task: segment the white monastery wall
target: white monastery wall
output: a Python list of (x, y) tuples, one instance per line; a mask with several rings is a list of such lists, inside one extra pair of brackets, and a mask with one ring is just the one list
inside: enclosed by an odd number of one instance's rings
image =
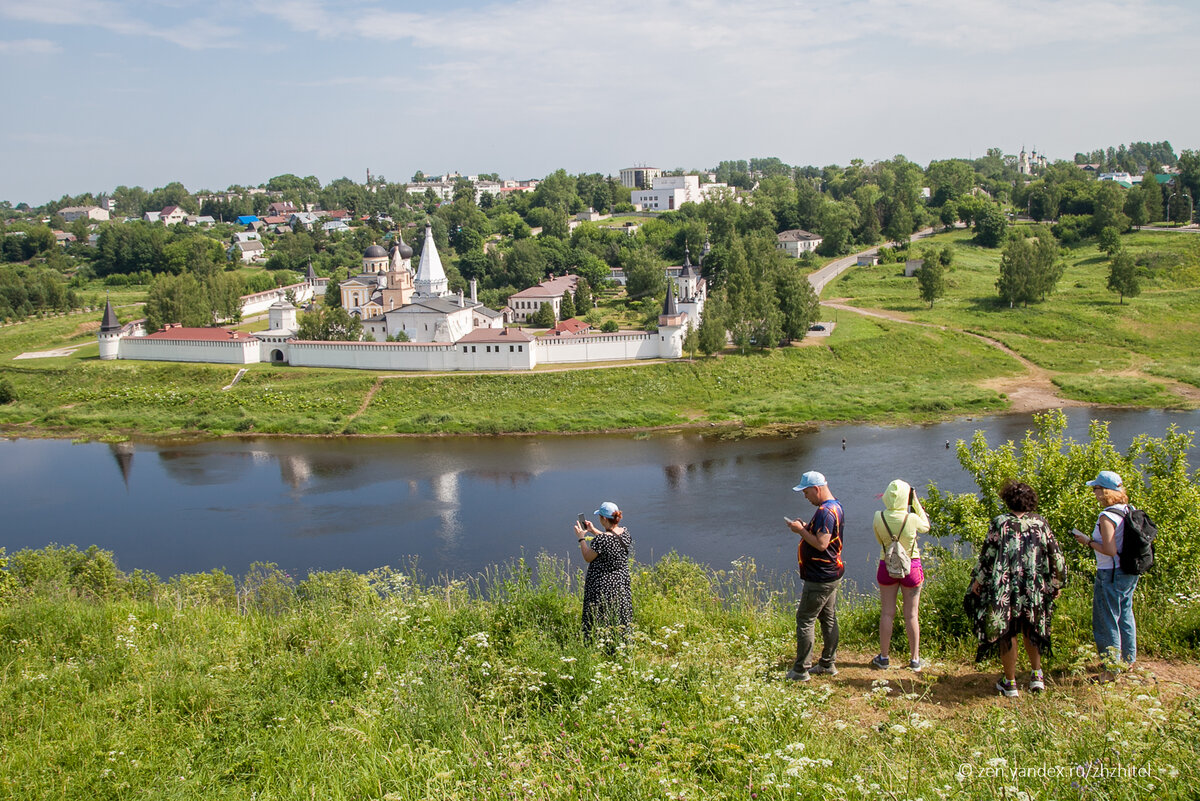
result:
[(118, 358), (125, 359), (188, 362), (204, 362), (228, 364), (248, 364), (260, 361), (260, 340), (253, 338), (225, 341), (199, 341), (156, 339), (140, 337), (125, 337), (120, 341)]

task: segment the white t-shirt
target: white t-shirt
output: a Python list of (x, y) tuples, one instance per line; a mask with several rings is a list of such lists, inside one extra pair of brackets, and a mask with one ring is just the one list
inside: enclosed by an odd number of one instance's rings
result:
[[(1106, 509), (1099, 515), (1091, 536), (1091, 540), (1098, 543), (1102, 542), (1099, 523), (1106, 515), (1115, 526), (1114, 537), (1117, 554), (1120, 554), (1123, 544), (1123, 538), (1124, 514), (1128, 507), (1127, 504), (1117, 504)], [(1119, 556), (1111, 556), (1095, 551), (1098, 570), (1113, 569), (1118, 565)]]

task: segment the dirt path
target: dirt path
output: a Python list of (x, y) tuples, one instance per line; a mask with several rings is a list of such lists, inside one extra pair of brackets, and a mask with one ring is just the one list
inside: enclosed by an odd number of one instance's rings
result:
[[(896, 652), (892, 656), (894, 667), (886, 672), (872, 669), (869, 665), (872, 654), (846, 653), (844, 649), (838, 662), (839, 675), (832, 678), (815, 676), (808, 686), (828, 683), (850, 694), (840, 706), (843, 718), (860, 721), (877, 722), (887, 719), (889, 713), (871, 698), (877, 682), (884, 679), (892, 689), (891, 697), (915, 694), (914, 709), (931, 718), (976, 717), (992, 706), (1045, 703), (1022, 684), (1028, 680), (1028, 670), (1023, 661), (1018, 677), (1022, 692), (1018, 699), (1001, 698), (993, 688), (999, 672), (992, 668), (979, 668), (968, 662), (934, 660), (919, 674), (900, 666), (907, 657)], [(1066, 693), (1080, 699), (1094, 698), (1098, 703), (1103, 693), (1136, 694), (1154, 687), (1163, 701), (1200, 696), (1200, 666), (1187, 662), (1139, 659), (1133, 671), (1110, 684), (1094, 685), (1089, 682), (1090, 674), (1072, 674), (1065, 668), (1046, 671), (1047, 696)]]

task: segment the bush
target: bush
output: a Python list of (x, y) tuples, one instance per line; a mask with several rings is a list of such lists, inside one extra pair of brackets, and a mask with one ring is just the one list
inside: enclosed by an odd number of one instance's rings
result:
[(8, 404), (14, 402), (17, 398), (15, 390), (9, 378), (3, 376), (0, 380), (0, 404)]
[(19, 586), (47, 596), (75, 595), (95, 599), (119, 598), (127, 592), (128, 579), (117, 567), (112, 552), (103, 550), (94, 545), (82, 552), (74, 545), (63, 547), (52, 544), (40, 549), (23, 549), (12, 556), (10, 560), (12, 574)]
[(1200, 577), (1200, 540), (1193, 535), (1200, 527), (1200, 479), (1189, 466), (1187, 455), (1193, 441), (1192, 434), (1178, 432), (1173, 425), (1162, 438), (1139, 435), (1124, 454), (1119, 452), (1109, 439), (1107, 423), (1092, 421), (1087, 442), (1080, 443), (1064, 437), (1066, 418), (1061, 409), (1034, 416), (1036, 430), (1027, 432), (1019, 447), (1012, 442), (990, 449), (981, 430), (969, 444), (959, 442), (958, 460), (973, 477), (981, 494), (943, 495), (931, 484), (928, 502), (934, 536), (949, 537), (978, 549), (985, 537), (990, 519), (1004, 510), (997, 495), (1001, 483), (1010, 478), (1029, 483), (1039, 494), (1039, 511), (1062, 543), (1070, 571), (1090, 575), (1095, 570), (1091, 552), (1073, 547), (1067, 532), (1074, 528), (1090, 532), (1099, 512), (1090, 488), (1085, 485), (1101, 469), (1115, 470), (1122, 476), (1132, 504), (1147, 511), (1159, 526), (1155, 567), (1138, 585), (1156, 596), (1182, 586), (1193, 586)]

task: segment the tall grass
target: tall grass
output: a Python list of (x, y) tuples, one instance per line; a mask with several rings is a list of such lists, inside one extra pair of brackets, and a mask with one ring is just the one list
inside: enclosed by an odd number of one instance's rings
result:
[[(531, 798), (1018, 798), (1059, 798), (1091, 795), (1107, 798), (1189, 798), (1200, 775), (1193, 756), (1200, 739), (1194, 688), (1183, 694), (1129, 681), (1100, 691), (1079, 687), (1069, 675), (1072, 626), (1083, 589), (1061, 602), (1058, 678), (1045, 699), (975, 702), (961, 693), (972, 679), (954, 664), (967, 648), (951, 601), (965, 585), (965, 571), (951, 557), (932, 565), (924, 618), (932, 670), (918, 677), (854, 678), (797, 685), (781, 678), (794, 646), (793, 592), (764, 583), (748, 561), (717, 572), (675, 556), (634, 568), (635, 628), (631, 641), (589, 649), (579, 639), (580, 591), (575, 567), (544, 557), (495, 568), (469, 581), (432, 581), (404, 571), (316, 573), (300, 579), (261, 564), (236, 581), (221, 572), (160, 579), (119, 572), (103, 551), (49, 548), (0, 558), (0, 796), (25, 798), (490, 799)], [(843, 668), (872, 652), (877, 605), (843, 604)], [(1144, 649), (1156, 650), (1159, 626), (1179, 632), (1200, 618), (1195, 597), (1169, 608), (1143, 633)], [(1062, 776), (1023, 778), (997, 769), (1040, 766), (1069, 770)], [(1096, 768), (1144, 767), (1149, 778), (1104, 779)]]

